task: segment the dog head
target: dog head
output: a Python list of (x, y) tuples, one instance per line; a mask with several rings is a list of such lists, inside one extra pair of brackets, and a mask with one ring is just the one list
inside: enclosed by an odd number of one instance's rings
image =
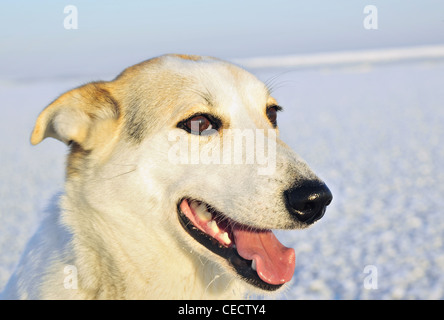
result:
[(191, 249), (194, 255), (213, 261), (224, 270), (255, 287), (265, 290), (276, 290), (291, 279), (295, 265), (295, 255), (293, 250), (282, 245), (273, 234), (272, 229), (294, 229), (307, 227), (322, 217), (333, 196), (327, 187), (311, 170), (304, 161), (278, 138), (278, 112), (282, 109), (264, 84), (251, 74), (238, 67), (215, 58), (179, 55), (165, 55), (125, 69), (114, 81), (90, 83), (65, 93), (48, 106), (39, 116), (31, 138), (33, 145), (48, 137), (58, 139), (71, 146), (67, 164), (67, 191), (79, 206), (87, 206), (105, 215), (127, 216), (128, 220), (137, 221), (142, 233), (156, 234), (157, 239), (163, 243), (174, 241), (177, 247)]

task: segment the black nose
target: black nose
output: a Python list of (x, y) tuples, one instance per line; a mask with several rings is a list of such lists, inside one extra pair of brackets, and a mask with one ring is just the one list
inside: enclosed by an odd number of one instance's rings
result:
[(299, 184), (284, 192), (287, 208), (290, 212), (297, 220), (310, 224), (322, 218), (326, 210), (326, 206), (330, 204), (332, 200), (332, 194), (326, 185), (323, 183), (308, 181)]

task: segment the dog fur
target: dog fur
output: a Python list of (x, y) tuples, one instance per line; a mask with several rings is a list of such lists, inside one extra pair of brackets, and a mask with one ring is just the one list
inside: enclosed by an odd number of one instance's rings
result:
[(56, 99), (39, 115), (30, 141), (34, 146), (49, 136), (69, 145), (70, 150), (67, 161), (65, 190), (50, 207), (48, 216), (28, 244), (22, 257), (4, 292), (4, 298), (11, 299), (212, 299), (243, 298), (247, 292), (258, 290), (238, 277), (224, 259), (206, 249), (185, 232), (177, 219), (177, 202), (185, 196), (203, 199), (231, 218), (249, 226), (266, 229), (294, 229), (306, 227), (290, 217), (281, 194), (298, 180), (320, 181), (303, 160), (281, 141), (277, 140), (276, 169), (272, 175), (258, 175), (256, 165), (203, 165), (170, 164), (168, 158), (169, 145), (168, 134), (172, 130), (185, 139), (199, 139), (199, 145), (211, 144), (211, 138), (194, 136), (177, 127), (178, 122), (197, 112), (216, 114), (222, 121), (222, 128), (257, 129), (273, 129), (265, 113), (267, 106), (277, 104), (267, 87), (251, 74), (236, 66), (215, 58), (183, 55), (166, 55), (140, 63), (126, 69), (112, 81), (93, 82), (67, 92)]

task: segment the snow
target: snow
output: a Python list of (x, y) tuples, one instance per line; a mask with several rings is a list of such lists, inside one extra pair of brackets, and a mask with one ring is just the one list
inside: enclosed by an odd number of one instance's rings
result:
[[(276, 231), (277, 236), (285, 245), (296, 248), (296, 272), (290, 286), (277, 298), (288, 299), (444, 299), (444, 249), (443, 242), (444, 220), (444, 150), (442, 143), (444, 136), (444, 63), (441, 59), (417, 58), (410, 60), (381, 64), (362, 61), (339, 65), (321, 64), (303, 68), (287, 65), (276, 66), (265, 62), (249, 69), (273, 88), (273, 94), (285, 110), (278, 116), (281, 138), (302, 156), (331, 189), (334, 198), (324, 217), (309, 229), (296, 231)], [(52, 196), (63, 187), (65, 146), (51, 138), (34, 148), (28, 141), (37, 114), (54, 98), (65, 91), (93, 79), (78, 77), (23, 81), (0, 79), (0, 98), (3, 115), (0, 119), (0, 195), (0, 291), (6, 283), (28, 240), (36, 229)]]

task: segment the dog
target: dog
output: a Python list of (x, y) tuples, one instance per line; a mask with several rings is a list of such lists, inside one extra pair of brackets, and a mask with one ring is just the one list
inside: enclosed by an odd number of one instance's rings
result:
[[(5, 299), (240, 299), (250, 293), (265, 294), (282, 290), (292, 278), (295, 267), (295, 251), (286, 247), (275, 236), (272, 229), (299, 229), (308, 227), (323, 216), (332, 198), (331, 192), (302, 159), (278, 138), (277, 115), (281, 108), (264, 83), (240, 67), (216, 58), (190, 55), (169, 54), (151, 59), (127, 68), (113, 80), (92, 82), (64, 93), (44, 109), (38, 117), (30, 139), (33, 146), (50, 136), (70, 146), (67, 158), (65, 190), (50, 207), (48, 215), (28, 244), (23, 255), (4, 292)], [(250, 136), (256, 137), (250, 150), (238, 156), (233, 147), (239, 133), (244, 141)], [(263, 159), (251, 160), (250, 153), (273, 155), (268, 162), (273, 164), (266, 168)], [(193, 147), (208, 159), (193, 157)]]

